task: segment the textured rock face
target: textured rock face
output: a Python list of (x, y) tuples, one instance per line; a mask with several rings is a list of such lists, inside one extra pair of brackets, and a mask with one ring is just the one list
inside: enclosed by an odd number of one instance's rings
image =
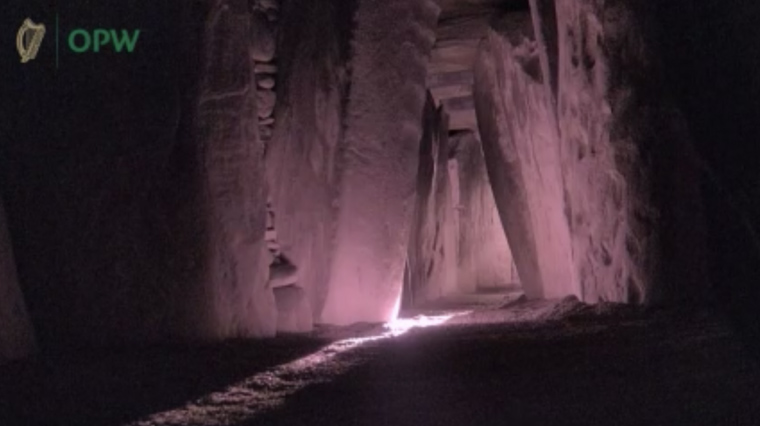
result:
[(657, 20), (652, 6), (636, 1), (594, 1), (560, 0), (556, 4), (559, 43), (557, 111), (560, 129), (568, 219), (573, 237), (574, 261), (584, 300), (595, 302), (599, 300), (637, 302), (692, 298), (704, 291), (704, 247), (702, 214), (696, 169), (685, 124), (663, 84), (662, 70), (654, 49), (656, 34), (651, 25)]
[(385, 321), (394, 318), (399, 306), (414, 196), (421, 127), (420, 118), (424, 107), (427, 57), (436, 38), (433, 31), (439, 10), (435, 3), (425, 0), (395, 0), (391, 1), (359, 0), (356, 14), (353, 47), (351, 92), (347, 108), (344, 155), (341, 159), (341, 173), (335, 253), (332, 259), (328, 293), (321, 319), (327, 323), (344, 324), (359, 321)]
[(479, 125), (487, 167), (495, 198), (525, 292), (530, 297), (551, 298), (580, 293), (573, 267), (569, 232), (564, 214), (564, 201), (557, 129), (551, 104), (544, 86), (537, 48), (534, 40), (530, 15), (514, 13), (506, 16), (497, 26), (499, 33), (492, 30), (482, 44), (475, 67), (475, 96)]
[(456, 239), (458, 235), (452, 202), (452, 188), (449, 171), (448, 118), (442, 108), (436, 109), (432, 99), (428, 99), (425, 109), (417, 179), (416, 198), (408, 252), (408, 287), (411, 293), (409, 301), (412, 305), (421, 305), (457, 291), (457, 278)]
[(479, 123), (490, 176), (502, 218), (527, 295), (553, 297), (575, 294), (585, 301), (661, 302), (699, 297), (704, 293), (704, 250), (703, 221), (696, 167), (684, 121), (671, 102), (662, 78), (662, 70), (654, 49), (653, 8), (639, 1), (602, 2), (565, 0), (556, 2), (532, 1), (532, 17), (511, 14), (493, 23), (494, 30), (483, 44), (476, 68), (475, 89)]
[(452, 145), (456, 146), (456, 159), (459, 172), (459, 192), (461, 196), (457, 207), (459, 223), (457, 275), (460, 291), (471, 292), (496, 289), (518, 284), (519, 280), (514, 270), (512, 254), (505, 235), (488, 178), (485, 162), (480, 142), (473, 132), (467, 132), (455, 136)]
[(17, 278), (15, 263), (6, 224), (4, 209), (0, 201), (0, 364), (5, 362), (22, 358), (32, 353), (36, 346), (33, 328), (28, 316), (27, 311)]
[[(352, 21), (355, 8), (352, 1), (337, 3), (325, 0), (306, 2), (284, 1), (282, 5), (282, 35), (279, 46), (278, 78), (279, 82), (275, 132), (267, 150), (266, 162), (273, 207), (276, 213), (277, 236), (283, 252), (298, 268), (298, 285), (303, 289), (309, 315), (319, 316), (327, 294), (331, 254), (334, 247), (335, 209), (338, 198), (337, 187), (340, 178), (338, 161), (343, 135), (342, 122), (345, 114), (349, 83), (347, 67), (350, 56), (350, 42)], [(302, 332), (312, 328), (310, 320)]]
[(247, 38), (249, 27), (261, 24), (249, 15), (247, 1), (232, 0), (217, 4), (210, 12), (204, 40), (204, 79), (201, 85), (197, 121), (199, 137), (198, 144), (203, 160), (204, 194), (210, 215), (208, 225), (210, 242), (209, 265), (205, 293), (209, 295), (212, 309), (210, 317), (215, 320), (212, 337), (249, 336), (271, 336), (275, 334), (277, 313), (272, 290), (266, 286), (270, 258), (265, 240), (266, 220), (266, 190), (264, 168), (263, 146), (258, 137), (257, 99), (263, 108), (270, 108), (255, 91), (254, 64), (247, 54), (251, 45), (258, 45)]
[[(624, 176), (616, 164), (616, 155), (631, 168), (639, 163), (638, 152), (635, 142), (610, 133), (619, 117), (615, 117), (609, 102), (610, 64), (604, 52), (604, 44), (609, 42), (603, 26), (603, 19), (588, 1), (561, 2), (557, 2), (558, 23), (560, 29), (558, 115), (561, 129), (565, 167), (568, 218), (573, 234), (573, 247), (577, 254), (575, 262), (586, 300), (640, 301), (647, 281), (643, 256), (648, 255), (657, 247), (656, 241), (643, 239), (632, 234), (633, 218), (629, 214), (637, 197), (643, 197), (640, 201), (651, 206), (650, 193), (637, 193), (630, 176)], [(653, 220), (655, 212), (642, 210), (644, 220)], [(639, 190), (649, 191), (650, 182), (642, 181)], [(651, 169), (643, 169), (640, 178), (650, 178)]]

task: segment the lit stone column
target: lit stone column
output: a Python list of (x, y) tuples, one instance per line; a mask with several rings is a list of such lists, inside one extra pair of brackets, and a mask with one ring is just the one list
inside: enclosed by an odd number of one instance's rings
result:
[(423, 108), (426, 97), (426, 70), (429, 53), (435, 41), (434, 29), (439, 11), (438, 5), (428, 0), (360, 0), (355, 17), (352, 66), (352, 83), (345, 121), (346, 129), (339, 187), (337, 229), (326, 302), (321, 315), (322, 323), (347, 324), (360, 321), (386, 321), (394, 318), (399, 307), (410, 226), (415, 200), (415, 191)]
[(458, 278), (456, 260), (457, 247), (455, 245), (457, 234), (452, 198), (453, 194), (449, 169), (449, 155), (451, 147), (448, 138), (449, 118), (442, 107), (435, 108), (432, 96), (426, 105), (423, 123), (423, 135), (421, 143), (417, 178), (416, 203), (412, 224), (408, 254), (409, 290), (411, 294), (408, 300), (415, 306), (423, 306), (424, 304), (457, 292)]

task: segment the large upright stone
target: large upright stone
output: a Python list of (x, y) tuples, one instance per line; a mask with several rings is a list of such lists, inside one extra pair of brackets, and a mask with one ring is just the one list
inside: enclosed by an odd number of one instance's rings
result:
[(579, 293), (573, 265), (569, 231), (565, 216), (558, 133), (551, 103), (547, 95), (539, 56), (534, 38), (530, 14), (515, 14), (506, 15), (482, 43), (475, 67), (475, 101), (486, 164), (495, 199), (526, 295), (530, 297), (554, 298)]
[(426, 68), (429, 54), (435, 39), (434, 29), (439, 11), (438, 6), (430, 0), (359, 0), (355, 23), (350, 94), (345, 121), (345, 144), (341, 170), (335, 252), (332, 260), (327, 299), (320, 319), (326, 323), (345, 324), (361, 321), (388, 321), (395, 317), (399, 307), (411, 218), (413, 209), (422, 115), (426, 91)]
[(557, 0), (556, 11), (559, 40), (557, 112), (562, 143), (562, 159), (566, 198), (566, 213), (571, 227), (575, 269), (580, 283), (582, 298), (587, 301), (661, 302), (668, 300), (701, 297), (705, 288), (704, 238), (698, 174), (687, 128), (664, 83), (662, 66), (655, 49), (659, 32), (652, 26), (657, 19), (653, 3), (636, 1)]
[(36, 345), (33, 329), (18, 282), (11, 243), (6, 225), (6, 219), (2, 202), (0, 202), (0, 365), (5, 362), (19, 359), (29, 355), (35, 350)]
[(209, 265), (205, 282), (213, 326), (210, 330), (215, 337), (262, 337), (275, 335), (277, 312), (272, 289), (267, 287), (270, 257), (265, 242), (266, 218), (266, 188), (264, 170), (263, 146), (258, 137), (257, 102), (253, 69), (254, 63), (246, 53), (252, 43), (246, 37), (252, 24), (245, 0), (229, 0), (219, 3), (210, 13), (203, 44), (204, 68), (197, 114), (198, 144), (203, 162), (204, 199), (208, 214), (209, 245), (206, 252)]
[(442, 107), (436, 108), (431, 97), (427, 102), (423, 119), (423, 134), (421, 142), (417, 175), (416, 198), (408, 251), (408, 275), (410, 296), (407, 300), (412, 306), (422, 306), (427, 303), (458, 292), (456, 247), (456, 243), (459, 232), (455, 219), (455, 212), (453, 202), (453, 190), (450, 179), (449, 166), (448, 118)]
[(296, 331), (309, 331), (315, 318), (321, 311), (326, 299), (331, 257), (334, 246), (335, 222), (339, 180), (338, 161), (343, 135), (342, 124), (345, 112), (345, 103), (350, 83), (347, 72), (350, 50), (350, 38), (354, 9), (353, 2), (336, 3), (330, 0), (315, 0), (307, 2), (287, 1), (282, 2), (281, 43), (278, 47), (278, 87), (277, 117), (279, 121), (267, 150), (266, 162), (273, 207), (277, 217), (277, 234), (283, 253), (298, 267), (298, 286), (304, 290), (304, 298), (309, 302), (297, 306), (299, 318), (309, 314), (309, 321), (298, 321)]
[(457, 208), (460, 230), (458, 240), (458, 289), (467, 293), (497, 289), (515, 285), (520, 282), (513, 270), (513, 257), (506, 238), (490, 184), (480, 141), (475, 133), (467, 131), (453, 136), (452, 145), (456, 146), (456, 161), (458, 168), (460, 200)]

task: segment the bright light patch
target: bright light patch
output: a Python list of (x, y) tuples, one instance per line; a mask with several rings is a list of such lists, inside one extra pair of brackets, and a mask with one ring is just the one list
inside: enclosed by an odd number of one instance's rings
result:
[(290, 395), (311, 385), (329, 381), (346, 372), (362, 361), (356, 357), (348, 356), (350, 352), (371, 343), (376, 344), (385, 340), (400, 336), (415, 328), (424, 328), (440, 325), (457, 316), (469, 313), (465, 311), (436, 316), (419, 315), (413, 318), (397, 319), (385, 325), (382, 332), (372, 336), (349, 338), (338, 341), (310, 355), (255, 375), (222, 391), (211, 394), (192, 402), (180, 408), (155, 414), (145, 419), (128, 424), (132, 426), (178, 425), (230, 425), (251, 420), (266, 411), (282, 406)]
[(442, 324), (457, 316), (468, 314), (468, 311), (436, 316), (430, 316), (420, 315), (413, 318), (398, 318), (385, 326), (388, 330), (389, 337), (394, 337), (405, 333), (414, 328), (423, 328), (437, 326)]

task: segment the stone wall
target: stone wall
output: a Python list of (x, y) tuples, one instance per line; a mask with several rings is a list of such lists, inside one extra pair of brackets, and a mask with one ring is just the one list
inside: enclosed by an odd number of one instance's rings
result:
[(459, 170), (459, 192), (461, 196), (457, 208), (459, 222), (457, 276), (459, 292), (471, 293), (482, 291), (496, 290), (519, 285), (519, 279), (514, 268), (513, 257), (505, 235), (496, 205), (487, 172), (483, 153), (480, 141), (474, 132), (462, 132), (451, 137), (455, 152), (454, 159)]
[(390, 1), (360, 0), (355, 17), (351, 71), (351, 87), (345, 120), (345, 147), (339, 160), (340, 178), (335, 251), (332, 258), (328, 292), (321, 318), (326, 323), (343, 324), (360, 321), (386, 321), (395, 317), (400, 303), (404, 268), (413, 209), (422, 115), (426, 92), (426, 68), (429, 54), (435, 39), (434, 31), (439, 11), (435, 3), (428, 0), (394, 0)]

